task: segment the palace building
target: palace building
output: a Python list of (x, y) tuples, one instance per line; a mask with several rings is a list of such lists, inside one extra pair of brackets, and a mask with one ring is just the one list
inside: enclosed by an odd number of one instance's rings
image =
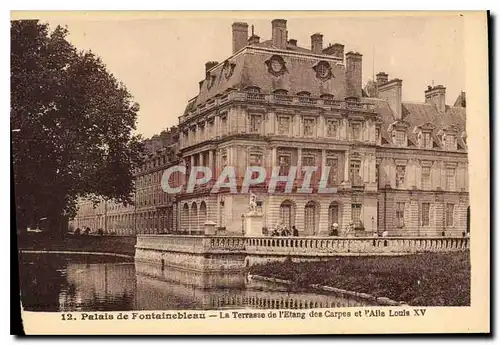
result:
[[(275, 19), (272, 23), (272, 38), (263, 42), (253, 29), (249, 36), (248, 24), (239, 22), (232, 25), (232, 55), (222, 62), (206, 62), (204, 79), (200, 81), (198, 94), (190, 100), (173, 134), (165, 142), (161, 135), (151, 139), (150, 153), (146, 158), (144, 166), (136, 171), (135, 207), (117, 207), (113, 215), (120, 225), (116, 228), (129, 233), (201, 233), (206, 221), (216, 222), (217, 234), (240, 235), (245, 233), (244, 216), (248, 211), (249, 194), (232, 193), (225, 187), (215, 194), (210, 191), (215, 179), (226, 166), (235, 166), (239, 191), (248, 166), (262, 166), (268, 171), (267, 181), (260, 186), (252, 186), (251, 191), (257, 196), (257, 206), (264, 216), (263, 235), (280, 223), (290, 228), (295, 224), (301, 236), (326, 236), (332, 223), (337, 223), (342, 233), (347, 227), (354, 227), (357, 236), (369, 236), (386, 231), (392, 236), (421, 236), (464, 235), (467, 230), (468, 194), (465, 93), (460, 94), (453, 106), (446, 105), (446, 88), (442, 85), (423, 87), (421, 104), (402, 101), (402, 80), (389, 78), (388, 74), (381, 72), (363, 88), (362, 81), (363, 56), (357, 52), (344, 52), (344, 45), (337, 43), (324, 46), (322, 34), (314, 33), (308, 47), (301, 47), (295, 39), (288, 39), (287, 20)], [(161, 188), (161, 177), (165, 168), (180, 163), (186, 166), (188, 174), (192, 166), (204, 166), (213, 171), (212, 181), (189, 192), (173, 195), (165, 194)], [(281, 184), (274, 193), (268, 193), (266, 186), (272, 170), (277, 167), (282, 175), (287, 175), (291, 167), (297, 167), (297, 176), (291, 193), (286, 193)], [(319, 167), (312, 175), (312, 190), (305, 194), (299, 190), (305, 175), (301, 167)], [(319, 193), (318, 188), (321, 171), (323, 167), (329, 167), (327, 186), (337, 188), (336, 193)]]
[[(178, 164), (178, 132), (177, 127), (173, 127), (144, 141), (146, 151), (144, 156), (142, 165), (134, 171), (135, 183), (133, 198), (134, 204), (126, 206), (117, 202), (102, 200), (95, 208), (89, 199), (82, 199), (78, 201), (79, 209), (74, 219), (70, 221), (70, 227), (73, 231), (78, 228), (82, 230), (88, 226), (92, 232), (96, 232), (101, 228), (105, 233), (126, 236), (132, 236), (137, 234), (170, 233), (176, 229), (176, 212), (174, 212), (175, 196), (164, 193), (161, 187), (161, 177), (163, 172), (167, 167)], [(177, 183), (181, 182), (180, 177), (176, 175)]]
[[(350, 51), (344, 54), (344, 46), (337, 43), (323, 47), (323, 35), (314, 33), (308, 48), (300, 47), (295, 39), (289, 39), (285, 19), (272, 20), (272, 39), (263, 41), (254, 33), (249, 37), (247, 23), (234, 23), (232, 27), (233, 53), (224, 62), (207, 62), (205, 78), (199, 82), (199, 94), (189, 101), (186, 109), (179, 121), (180, 153), (187, 166), (207, 166), (217, 174), (226, 166), (236, 166), (237, 181), (242, 181), (247, 166), (261, 165), (269, 171), (278, 166), (285, 175), (291, 165), (298, 167), (298, 187), (303, 174), (299, 168), (303, 166), (330, 167), (328, 186), (338, 187), (337, 193), (319, 194), (314, 185), (312, 193), (299, 193), (296, 188), (291, 193), (277, 192), (269, 195), (265, 189), (255, 189), (259, 206), (264, 213), (264, 228), (272, 228), (281, 223), (289, 227), (295, 225), (303, 236), (326, 235), (331, 224), (338, 223), (341, 230), (353, 224), (359, 236), (387, 230), (390, 235), (460, 235), (465, 232), (468, 200), (467, 155), (465, 129), (465, 94), (461, 94), (453, 107), (445, 104), (446, 88), (440, 85), (423, 90), (423, 103), (402, 102), (402, 79), (390, 79), (386, 73), (377, 73), (377, 79), (362, 89), (362, 54)], [(199, 230), (207, 219), (216, 222), (222, 233), (234, 234), (244, 233), (243, 215), (248, 211), (248, 195), (232, 194), (223, 190), (216, 194), (208, 193), (209, 189), (200, 188), (192, 193), (184, 193), (178, 197), (180, 231)], [(318, 176), (313, 176), (313, 183), (318, 181)]]

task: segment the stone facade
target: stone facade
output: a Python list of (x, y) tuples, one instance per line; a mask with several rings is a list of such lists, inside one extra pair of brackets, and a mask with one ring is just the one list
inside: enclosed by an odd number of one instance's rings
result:
[[(176, 222), (175, 200), (173, 195), (165, 194), (161, 187), (161, 180), (163, 172), (167, 167), (178, 164), (178, 135), (177, 128), (174, 127), (144, 141), (146, 152), (143, 158), (143, 164), (134, 171), (135, 181), (133, 200), (133, 205), (125, 205), (111, 201), (103, 200), (94, 207), (91, 201), (86, 199), (81, 199), (78, 204), (79, 208), (76, 216), (69, 224), (70, 229), (83, 228), (89, 227), (93, 233), (101, 229), (107, 234), (130, 236), (143, 233), (168, 233), (174, 231)], [(180, 184), (179, 176), (174, 176), (173, 184)]]
[[(402, 100), (403, 81), (382, 72), (362, 90), (362, 54), (355, 52), (344, 53), (344, 45), (336, 43), (323, 49), (323, 37), (319, 34), (312, 35), (310, 48), (300, 47), (295, 39), (285, 40), (286, 20), (272, 21), (272, 39), (261, 42), (252, 26), (252, 36), (245, 42), (249, 27), (244, 22), (233, 25), (233, 55), (220, 63), (210, 60), (205, 66), (205, 78), (200, 81), (199, 94), (189, 101), (167, 152), (154, 148), (142, 168), (137, 171), (135, 209), (124, 212), (129, 215), (125, 223), (133, 233), (155, 233), (174, 232), (186, 234), (202, 233), (205, 220), (216, 222), (217, 234), (236, 235), (245, 234), (244, 214), (248, 212), (248, 194), (235, 193), (226, 188), (210, 194), (210, 188), (225, 166), (235, 167), (239, 193), (247, 166), (262, 166), (268, 173), (263, 186), (268, 184), (271, 171), (276, 168), (285, 173), (294, 165), (299, 169), (291, 194), (279, 189), (271, 194), (261, 185), (250, 188), (257, 196), (258, 206), (264, 215), (263, 235), (279, 224), (297, 227), (301, 236), (326, 236), (332, 224), (337, 222), (341, 233), (354, 226), (356, 235), (365, 236), (386, 231), (392, 236), (463, 236), (467, 230), (468, 190), (468, 166), (466, 136), (465, 92), (461, 94), (453, 106), (446, 105), (446, 88), (441, 85), (427, 87), (423, 92), (423, 103), (409, 103)], [(207, 184), (174, 196), (162, 192), (160, 184), (163, 170), (171, 164), (183, 164), (189, 173), (192, 166), (204, 166), (212, 170), (212, 180)], [(319, 168), (312, 178), (312, 190), (301, 194), (300, 187), (306, 175), (300, 168), (304, 166), (315, 166)], [(317, 188), (321, 172), (326, 166), (331, 170), (326, 186), (338, 188), (336, 193), (319, 193)], [(186, 183), (186, 177), (175, 176), (177, 183)], [(177, 158), (161, 160), (169, 152)]]

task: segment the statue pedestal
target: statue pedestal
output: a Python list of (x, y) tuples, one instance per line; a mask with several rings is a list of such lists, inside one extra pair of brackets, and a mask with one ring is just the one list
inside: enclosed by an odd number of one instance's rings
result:
[(262, 232), (263, 222), (263, 214), (254, 212), (250, 212), (245, 215), (245, 236), (251, 237), (258, 236), (263, 236)]

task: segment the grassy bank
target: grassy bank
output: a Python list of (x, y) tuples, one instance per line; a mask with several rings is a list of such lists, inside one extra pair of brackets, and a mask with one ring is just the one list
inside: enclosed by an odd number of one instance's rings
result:
[(395, 257), (341, 257), (327, 261), (317, 262), (303, 262), (299, 263), (288, 261), (281, 263), (276, 262), (263, 265), (256, 265), (251, 268), (251, 273), (271, 277), (293, 281), (297, 288), (305, 288), (312, 284), (325, 285), (348, 290), (372, 294), (377, 297), (386, 297), (398, 301), (405, 301), (411, 305), (430, 306), (461, 306), (470, 305), (470, 261), (468, 251), (457, 253), (434, 253)]
[(18, 245), (18, 249), (45, 250), (85, 251), (94, 252), (104, 252), (130, 255), (134, 256), (135, 250), (136, 238), (129, 236), (124, 237), (120, 236), (70, 236), (63, 238), (52, 238), (42, 234), (26, 235), (19, 238)]

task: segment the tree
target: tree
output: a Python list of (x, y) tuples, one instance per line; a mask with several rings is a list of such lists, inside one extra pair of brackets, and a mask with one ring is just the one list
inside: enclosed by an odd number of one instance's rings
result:
[(68, 30), (59, 26), (51, 32), (48, 25), (34, 20), (11, 21), (11, 121), (16, 217), (18, 229), (37, 224), (40, 218), (48, 218), (50, 226), (56, 228), (61, 217), (75, 215), (76, 200), (81, 197), (113, 199), (124, 204), (133, 203), (133, 169), (140, 164), (143, 147), (140, 136), (133, 135), (139, 108), (125, 86), (109, 73), (101, 59), (89, 51), (79, 51), (66, 40)]

